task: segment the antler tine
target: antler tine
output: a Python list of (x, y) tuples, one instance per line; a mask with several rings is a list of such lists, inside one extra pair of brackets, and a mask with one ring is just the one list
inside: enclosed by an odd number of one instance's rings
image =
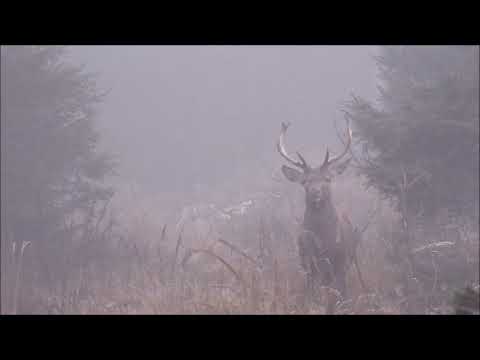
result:
[(298, 157), (302, 163), (302, 165), (304, 168), (308, 168), (308, 165), (306, 161), (302, 155), (297, 151), (296, 153)]
[(309, 168), (304, 158), (297, 152), (298, 157), (300, 158), (300, 162), (293, 159), (287, 152), (285, 148), (284, 140), (285, 134), (287, 130), (290, 125), (290, 123), (286, 123), (282, 122), (281, 127), (281, 132), (279, 138), (277, 142), (277, 150), (283, 158), (292, 164), (301, 169), (305, 171)]
[(347, 124), (347, 143), (346, 143), (344, 151), (340, 154), (330, 159), (329, 158), (328, 148), (327, 153), (324, 162), (322, 166), (330, 165), (331, 164), (339, 160), (345, 156), (349, 150), (351, 145), (352, 139), (352, 131), (350, 125), (350, 123), (348, 117), (345, 117)]
[(320, 166), (321, 168), (327, 165), (328, 165), (329, 159), (329, 150), (327, 146), (325, 157), (323, 162), (321, 166)]

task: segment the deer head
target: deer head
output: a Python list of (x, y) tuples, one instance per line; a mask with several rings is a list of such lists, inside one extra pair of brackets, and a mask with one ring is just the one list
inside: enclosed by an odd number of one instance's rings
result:
[(306, 206), (315, 209), (319, 209), (331, 201), (331, 189), (330, 185), (335, 176), (341, 174), (349, 166), (350, 158), (345, 161), (340, 161), (348, 152), (351, 144), (352, 136), (352, 132), (347, 119), (347, 140), (344, 151), (337, 156), (331, 157), (328, 148), (327, 148), (325, 157), (322, 164), (317, 167), (310, 166), (299, 152), (296, 153), (298, 157), (299, 161), (290, 156), (286, 150), (284, 142), (284, 138), (287, 130), (290, 124), (282, 123), (281, 132), (277, 144), (277, 150), (283, 158), (291, 164), (295, 166), (295, 168), (284, 165), (282, 167), (282, 171), (285, 177), (290, 181), (301, 184), (304, 187), (306, 195)]

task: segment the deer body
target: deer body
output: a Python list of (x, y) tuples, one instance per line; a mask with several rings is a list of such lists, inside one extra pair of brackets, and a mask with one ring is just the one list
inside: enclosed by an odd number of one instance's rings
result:
[(329, 203), (325, 208), (321, 210), (306, 208), (304, 216), (303, 228), (298, 238), (298, 246), (301, 263), (301, 265), (307, 276), (307, 285), (310, 291), (314, 281), (318, 281), (320, 284), (335, 287), (344, 297), (346, 294), (346, 275), (355, 254), (356, 247), (360, 239), (347, 219), (343, 217), (339, 217), (332, 203)]
[(282, 172), (288, 180), (302, 185), (305, 190), (305, 210), (301, 233), (298, 238), (298, 248), (301, 265), (306, 275), (306, 284), (309, 294), (315, 282), (332, 287), (339, 291), (342, 297), (346, 297), (346, 278), (347, 272), (353, 261), (356, 265), (355, 251), (360, 239), (360, 234), (353, 227), (346, 215), (340, 216), (333, 203), (330, 184), (334, 175), (342, 173), (346, 168), (350, 160), (340, 163), (338, 162), (348, 151), (351, 141), (351, 130), (348, 126), (348, 140), (346, 148), (342, 154), (331, 159), (328, 150), (321, 166), (315, 168), (308, 165), (303, 157), (297, 152), (300, 161), (295, 160), (286, 152), (283, 138), (289, 125), (282, 124), (282, 131), (276, 148), (283, 157), (302, 171), (283, 165)]

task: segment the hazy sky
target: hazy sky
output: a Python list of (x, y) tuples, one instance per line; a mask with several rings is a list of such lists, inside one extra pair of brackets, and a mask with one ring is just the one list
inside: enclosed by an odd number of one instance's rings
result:
[(121, 175), (161, 191), (189, 189), (193, 183), (211, 184), (228, 180), (238, 174), (272, 162), (272, 167), (281, 162), (273, 147), (282, 121), (289, 121), (293, 124), (287, 142), (294, 150), (303, 149), (308, 155), (313, 149), (319, 153), (311, 161), (321, 161), (326, 145), (339, 146), (332, 129), (333, 118), (342, 119), (339, 108), (352, 92), (371, 99), (375, 96), (376, 70), (372, 56), (377, 48), (368, 46), (78, 46), (70, 48), (74, 60), (85, 64), (88, 70), (99, 73), (99, 87), (112, 90), (101, 108), (100, 116), (106, 147), (120, 156), (122, 161)]

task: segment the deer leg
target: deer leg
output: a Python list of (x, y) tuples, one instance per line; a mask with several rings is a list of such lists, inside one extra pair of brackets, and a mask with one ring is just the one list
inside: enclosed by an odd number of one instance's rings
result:
[(318, 272), (315, 255), (316, 253), (316, 247), (315, 243), (314, 238), (311, 233), (305, 232), (299, 236), (298, 241), (298, 247), (300, 262), (302, 268), (305, 273), (305, 282), (304, 293), (309, 300), (313, 299), (315, 281), (318, 276)]
[(343, 299), (346, 299), (346, 274), (344, 273), (342, 273), (337, 276), (337, 288), (339, 291)]
[(346, 297), (346, 270), (343, 268), (339, 268), (335, 273), (334, 287), (339, 291), (342, 298), (345, 299)]
[(327, 287), (327, 295), (326, 310), (326, 314), (334, 314), (337, 302), (341, 300), (345, 299), (346, 289), (345, 273), (337, 273), (333, 279), (331, 286)]
[(301, 266), (306, 273), (310, 272), (311, 264), (311, 258), (313, 254), (311, 250), (312, 249), (313, 241), (310, 234), (306, 233), (302, 233), (298, 239), (298, 249), (300, 260)]
[(335, 279), (335, 270), (329, 258), (323, 258), (325, 259), (321, 259), (321, 260), (323, 267), (322, 266), (324, 276), (323, 280), (322, 285), (329, 286)]
[(314, 278), (312, 274), (313, 273), (306, 273), (305, 278), (305, 285), (304, 292), (308, 301), (311, 301), (313, 297), (314, 283)]

